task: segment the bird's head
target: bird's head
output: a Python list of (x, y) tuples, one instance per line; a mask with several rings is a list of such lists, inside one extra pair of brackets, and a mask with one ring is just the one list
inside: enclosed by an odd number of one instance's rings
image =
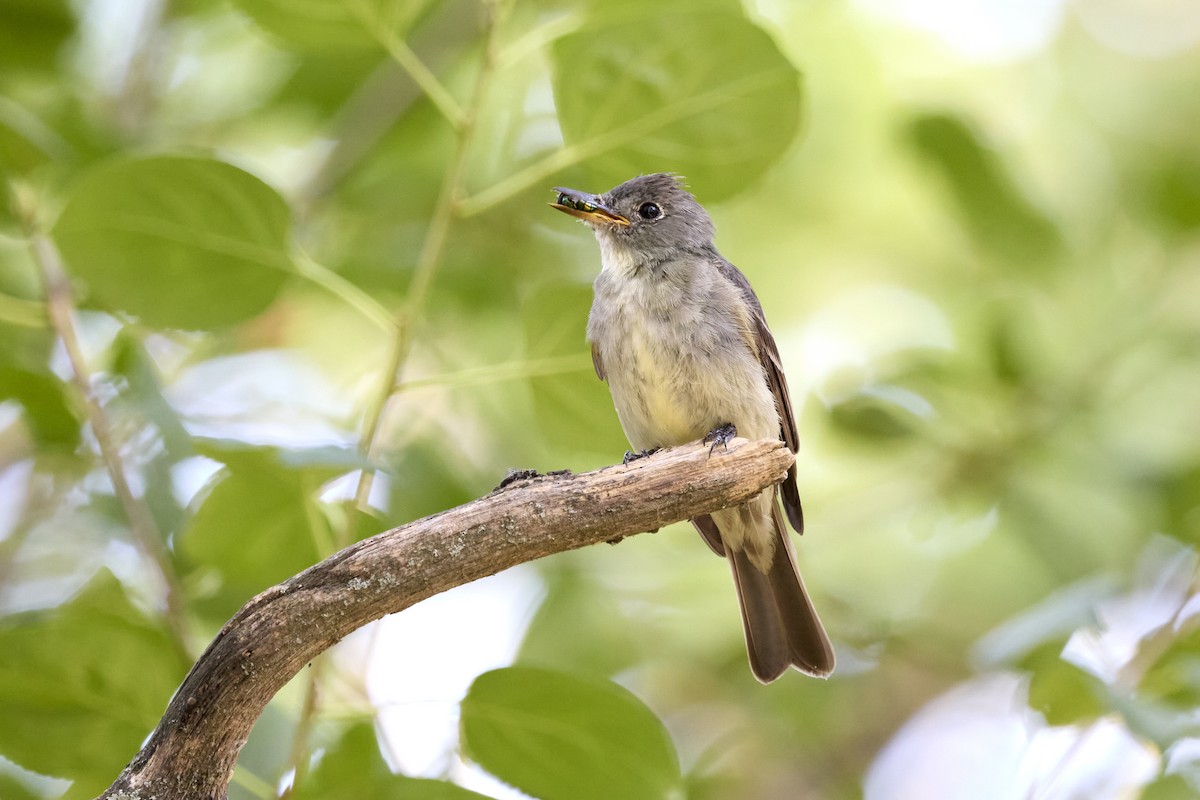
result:
[(610, 256), (623, 261), (637, 262), (672, 258), (673, 254), (699, 250), (712, 246), (715, 228), (707, 212), (684, 187), (679, 177), (671, 174), (659, 173), (633, 178), (600, 195), (557, 187), (558, 197), (552, 206), (587, 223), (594, 231), (607, 260)]

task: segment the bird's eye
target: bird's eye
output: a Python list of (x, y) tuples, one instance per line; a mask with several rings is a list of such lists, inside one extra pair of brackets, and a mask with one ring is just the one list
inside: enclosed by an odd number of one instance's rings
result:
[(652, 202), (646, 202), (641, 205), (638, 210), (638, 214), (644, 219), (649, 220), (657, 219), (662, 216), (662, 212), (659, 206)]

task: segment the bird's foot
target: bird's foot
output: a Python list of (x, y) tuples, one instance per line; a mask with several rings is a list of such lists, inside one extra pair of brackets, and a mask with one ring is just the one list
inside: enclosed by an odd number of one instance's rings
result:
[(529, 480), (542, 477), (558, 477), (571, 475), (570, 470), (557, 470), (551, 471), (543, 475), (535, 470), (531, 469), (515, 470), (517, 469), (509, 469), (505, 477), (493, 491), (493, 492), (502, 490), (517, 482)]
[(728, 443), (737, 436), (737, 428), (731, 423), (726, 423), (715, 428), (706, 435), (702, 441), (705, 444), (710, 444), (710, 455), (718, 445), (727, 448)]
[(509, 469), (503, 479), (493, 491), (498, 491), (506, 488), (510, 485), (516, 482), (540, 477), (540, 473), (532, 469), (524, 469), (520, 470), (514, 469)]
[(632, 451), (627, 451), (624, 456), (622, 464), (627, 465), (633, 461), (648, 457), (658, 452), (661, 448), (652, 448), (650, 449), (644, 449), (636, 452)]

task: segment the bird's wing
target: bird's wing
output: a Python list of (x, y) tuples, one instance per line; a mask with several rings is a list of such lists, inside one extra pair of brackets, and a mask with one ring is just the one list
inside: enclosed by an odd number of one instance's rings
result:
[[(721, 258), (718, 262), (719, 272), (739, 289), (749, 306), (756, 354), (762, 366), (770, 389), (774, 397), (781, 428), (780, 437), (793, 453), (798, 450), (798, 433), (794, 417), (788, 388), (777, 346), (768, 326), (760, 303), (748, 281), (737, 267)], [(798, 532), (803, 533), (803, 515), (798, 490), (795, 463), (781, 486), (783, 504), (792, 527)]]
[(705, 542), (715, 554), (722, 557), (726, 557), (726, 552), (720, 532), (711, 516), (706, 514), (692, 519), (692, 523)]
[(599, 347), (594, 341), (591, 345), (591, 351), (594, 368), (597, 375), (603, 382), (606, 378)]

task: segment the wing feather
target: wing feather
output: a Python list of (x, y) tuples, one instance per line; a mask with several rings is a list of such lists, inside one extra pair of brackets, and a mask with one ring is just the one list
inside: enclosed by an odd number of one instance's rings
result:
[[(722, 258), (718, 263), (718, 268), (722, 275), (739, 289), (751, 309), (753, 330), (754, 348), (773, 396), (780, 421), (780, 437), (792, 452), (797, 452), (799, 443), (790, 395), (777, 346), (768, 326), (760, 303), (748, 281), (738, 268)], [(797, 532), (803, 533), (803, 514), (798, 490), (796, 468), (794, 463), (781, 486), (783, 505), (790, 523)]]
[(603, 381), (606, 380), (606, 377), (600, 352), (598, 345), (594, 341), (591, 345), (591, 351), (592, 359), (595, 371), (599, 379)]

